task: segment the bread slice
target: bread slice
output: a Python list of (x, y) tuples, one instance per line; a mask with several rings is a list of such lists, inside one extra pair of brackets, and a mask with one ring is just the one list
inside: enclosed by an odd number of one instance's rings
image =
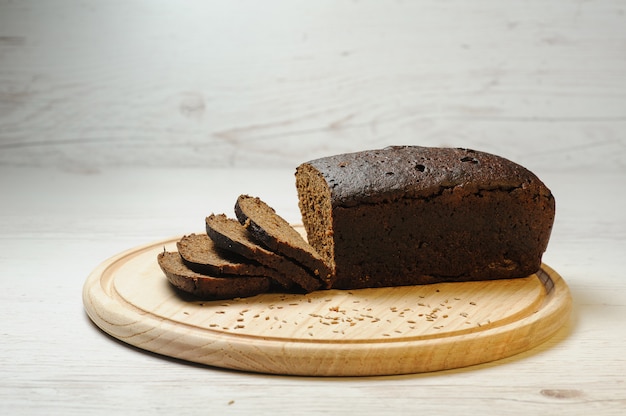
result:
[(207, 234), (189, 234), (181, 238), (177, 243), (178, 252), (181, 256), (183, 261), (188, 268), (198, 273), (216, 276), (261, 276), (274, 277), (280, 274), (275, 270), (270, 268), (249, 260), (236, 254), (219, 248), (215, 244)]
[(300, 264), (321, 280), (327, 289), (332, 285), (332, 276), (331, 269), (313, 247), (307, 243), (300, 233), (296, 230), (272, 208), (259, 198), (246, 195), (239, 195), (235, 205), (235, 213), (240, 223), (245, 226), (255, 239), (259, 241), (270, 250), (280, 254)]
[(264, 277), (249, 276), (243, 277), (216, 277), (197, 273), (186, 267), (182, 260), (182, 258), (178, 252), (171, 252), (163, 251), (157, 256), (158, 264), (171, 284), (180, 290), (205, 300), (212, 300), (231, 299), (239, 297), (248, 297), (267, 292), (271, 286), (271, 279)]
[(281, 273), (280, 277), (276, 277), (279, 283), (288, 285), (292, 282), (295, 283), (303, 289), (308, 292), (318, 289), (321, 285), (321, 281), (309, 273), (303, 268), (292, 261), (280, 255), (268, 250), (252, 239), (247, 229), (240, 224), (237, 220), (229, 218), (223, 214), (212, 214), (206, 218), (206, 228), (207, 234), (218, 247), (238, 254), (248, 259), (256, 261), (264, 265), (274, 269)]

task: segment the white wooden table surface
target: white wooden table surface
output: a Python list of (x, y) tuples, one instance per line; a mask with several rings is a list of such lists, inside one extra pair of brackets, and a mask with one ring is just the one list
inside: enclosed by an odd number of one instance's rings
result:
[[(0, 414), (368, 414), (543, 414), (626, 414), (626, 278), (626, 196), (626, 4), (622, 1), (346, 1), (66, 1), (0, 1), (0, 282)], [(80, 294), (86, 277), (100, 262), (128, 248), (203, 228), (203, 218), (210, 212), (230, 212), (239, 193), (258, 194), (291, 222), (299, 221), (293, 174), (296, 165), (317, 156), (406, 143), (471, 147), (506, 156), (532, 169), (553, 191), (557, 200), (557, 220), (544, 261), (559, 272), (572, 290), (574, 307), (571, 319), (547, 344), (500, 362), (429, 374), (363, 378), (315, 378), (270, 376), (210, 368), (173, 360), (134, 349), (103, 334), (85, 315)]]

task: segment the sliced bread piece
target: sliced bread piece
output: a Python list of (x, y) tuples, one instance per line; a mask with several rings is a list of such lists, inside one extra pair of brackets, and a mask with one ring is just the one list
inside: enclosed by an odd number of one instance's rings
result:
[(214, 242), (219, 247), (223, 249), (228, 250), (272, 268), (280, 272), (282, 277), (276, 279), (282, 284), (289, 284), (293, 282), (308, 292), (318, 289), (321, 285), (321, 281), (309, 273), (303, 268), (292, 261), (280, 255), (268, 250), (252, 239), (250, 234), (247, 229), (240, 224), (237, 220), (229, 218), (223, 214), (212, 214), (206, 218), (206, 228), (207, 234)]
[(171, 284), (180, 290), (193, 295), (199, 298), (209, 300), (230, 299), (240, 297), (249, 297), (269, 291), (271, 284), (271, 279), (264, 277), (256, 277), (252, 276), (240, 277), (227, 277), (229, 278), (209, 276), (195, 272), (187, 268), (178, 252), (171, 252), (163, 251), (157, 256), (158, 264)]
[(271, 207), (259, 198), (246, 195), (240, 195), (237, 200), (235, 206), (235, 213), (240, 223), (245, 226), (255, 239), (259, 241), (270, 250), (278, 253), (302, 265), (320, 279), (326, 288), (332, 287), (332, 276), (331, 269), (313, 247), (309, 245), (300, 233), (296, 230)]
[(177, 243), (178, 252), (181, 256), (183, 261), (188, 268), (198, 273), (216, 276), (262, 276), (273, 277), (278, 275), (278, 271), (249, 260), (239, 255), (217, 247), (211, 238), (206, 234), (190, 234), (184, 236)]

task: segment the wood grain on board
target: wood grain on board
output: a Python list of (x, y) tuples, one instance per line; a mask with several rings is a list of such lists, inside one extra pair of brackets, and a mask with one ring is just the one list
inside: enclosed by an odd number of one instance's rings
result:
[(156, 255), (164, 249), (175, 250), (175, 238), (129, 250), (101, 264), (89, 277), (84, 286), (83, 299), (88, 315), (102, 330), (129, 344), (164, 355), (213, 366), (264, 373), (319, 376), (362, 376), (416, 373), (455, 368), (492, 361), (525, 351), (545, 341), (561, 327), (568, 318), (571, 305), (569, 290), (558, 274), (546, 265), (535, 275), (520, 279), (354, 290), (324, 290), (305, 294), (264, 294), (248, 298), (216, 301), (201, 301), (177, 292), (168, 282), (156, 262)]

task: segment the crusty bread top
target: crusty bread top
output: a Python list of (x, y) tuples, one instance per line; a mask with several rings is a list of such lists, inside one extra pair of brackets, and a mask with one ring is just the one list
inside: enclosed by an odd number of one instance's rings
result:
[(312, 168), (324, 177), (330, 190), (332, 205), (348, 207), (364, 203), (376, 203), (404, 198), (426, 198), (435, 196), (445, 189), (460, 186), (466, 187), (468, 191), (493, 190), (511, 190), (522, 187), (535, 187), (536, 194), (551, 197), (550, 192), (534, 174), (525, 168), (505, 158), (491, 154), (470, 149), (452, 148), (435, 148), (415, 146), (392, 146), (379, 150), (373, 150), (329, 156), (304, 163), (297, 168), (296, 175), (305, 168)]

